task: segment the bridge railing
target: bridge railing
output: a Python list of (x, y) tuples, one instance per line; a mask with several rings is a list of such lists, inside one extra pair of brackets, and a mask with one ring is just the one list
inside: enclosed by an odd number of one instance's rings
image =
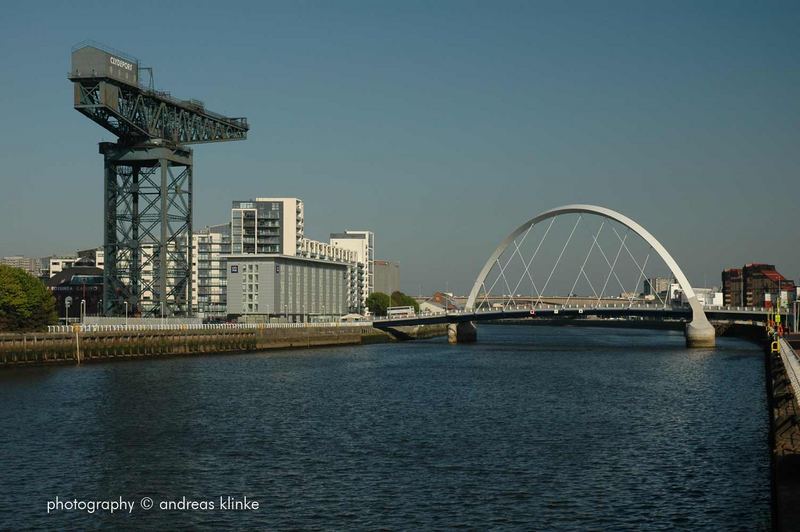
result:
[(141, 324), (117, 324), (109, 325), (101, 324), (65, 325), (48, 326), (48, 333), (97, 332), (128, 332), (149, 331), (224, 330), (247, 329), (290, 329), (313, 328), (328, 328), (369, 327), (373, 323), (369, 321), (361, 321), (359, 322), (319, 322), (297, 323), (234, 323), (212, 324), (187, 324), (165, 323)]
[[(373, 317), (374, 322), (388, 321), (411, 320), (428, 317), (456, 316), (467, 314), (473, 315), (502, 313), (512, 311), (530, 311), (535, 312), (541, 310), (549, 311), (570, 310), (622, 310), (683, 311), (690, 312), (692, 308), (688, 305), (671, 305), (665, 306), (661, 304), (619, 302), (621, 303), (607, 303), (600, 305), (584, 304), (555, 304), (541, 303), (534, 305), (507, 305), (495, 308), (482, 307), (469, 312), (462, 309), (458, 309), (436, 312), (419, 312), (415, 316), (399, 317)], [(752, 314), (763, 314), (773, 310), (765, 307), (718, 305), (705, 305), (704, 311), (727, 312), (738, 312)]]

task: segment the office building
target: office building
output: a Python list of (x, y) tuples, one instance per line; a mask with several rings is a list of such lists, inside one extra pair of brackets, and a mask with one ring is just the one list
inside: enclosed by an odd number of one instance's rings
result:
[(241, 254), (228, 256), (227, 293), (228, 314), (241, 317), (242, 321), (268, 321), (276, 320), (292, 322), (324, 321), (349, 313), (348, 290), (348, 264), (310, 258), (260, 254)]
[(399, 263), (385, 260), (374, 260), (374, 291), (389, 294), (400, 290), (400, 268)]

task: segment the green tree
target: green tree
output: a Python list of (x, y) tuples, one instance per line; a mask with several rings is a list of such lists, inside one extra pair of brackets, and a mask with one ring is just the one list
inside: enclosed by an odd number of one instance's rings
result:
[(50, 324), (56, 323), (58, 318), (55, 309), (55, 300), (49, 289), (38, 279), (21, 269), (0, 264), (0, 331), (24, 331), (41, 329)]
[(391, 306), (390, 296), (382, 292), (373, 292), (366, 298), (366, 305), (370, 312), (375, 315), (380, 316), (386, 315), (387, 307)]
[(382, 292), (374, 292), (367, 297), (366, 304), (369, 311), (375, 315), (381, 316), (386, 315), (387, 307), (410, 306), (414, 308), (415, 312), (419, 312), (419, 305), (415, 299), (399, 291), (395, 291), (390, 296)]
[(419, 305), (417, 301), (412, 297), (407, 295), (400, 291), (394, 291), (391, 296), (391, 306), (411, 306), (415, 309), (415, 313), (419, 311)]

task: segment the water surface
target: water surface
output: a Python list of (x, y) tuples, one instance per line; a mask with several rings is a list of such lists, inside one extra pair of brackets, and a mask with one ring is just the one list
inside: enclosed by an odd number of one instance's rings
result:
[[(0, 528), (199, 527), (354, 529), (423, 529), (451, 527), (554, 530), (765, 529), (769, 527), (768, 424), (762, 356), (755, 345), (722, 337), (716, 350), (687, 350), (682, 335), (673, 332), (481, 325), (478, 344), (450, 346), (441, 338), (409, 343), (108, 363), (76, 367), (26, 368), (0, 372)], [(48, 499), (140, 499), (212, 501), (227, 495), (258, 500), (256, 511), (170, 511), (134, 509), (131, 515), (64, 511), (47, 514)]]

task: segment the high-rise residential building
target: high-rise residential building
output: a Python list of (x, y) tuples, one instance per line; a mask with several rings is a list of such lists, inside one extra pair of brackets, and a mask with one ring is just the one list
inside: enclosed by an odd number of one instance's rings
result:
[(359, 260), (359, 253), (351, 248), (311, 240), (304, 236), (304, 203), (296, 198), (257, 198), (253, 200), (233, 202), (231, 212), (231, 250), (227, 260), (227, 314), (242, 316), (244, 320), (283, 319), (290, 321), (306, 321), (323, 319), (353, 311), (362, 311), (365, 292), (366, 263)]
[[(191, 312), (204, 317), (225, 315), (225, 286), (226, 280), (224, 256), (230, 253), (230, 225), (226, 223), (221, 225), (211, 226), (194, 232), (192, 240), (192, 271)], [(142, 293), (141, 301), (129, 300), (132, 316), (153, 310), (154, 273), (158, 257), (153, 244), (146, 243), (140, 248), (139, 263), (142, 284), (145, 288)], [(104, 267), (104, 251), (102, 247), (78, 250), (77, 259), (91, 260), (101, 271)], [(50, 258), (52, 277), (64, 269), (72, 266), (76, 258)], [(174, 297), (170, 296), (169, 300), (173, 301)], [(186, 299), (189, 291), (187, 286)]]
[(41, 259), (21, 256), (10, 256), (0, 258), (0, 264), (22, 269), (32, 275), (38, 277), (41, 273)]
[(193, 261), (192, 268), (192, 308), (195, 314), (201, 317), (221, 317), (227, 314), (226, 292), (227, 278), (226, 269), (227, 257), (231, 252), (231, 232), (229, 223), (211, 226), (193, 233), (192, 252)]
[(374, 276), (375, 282), (374, 291), (389, 294), (400, 290), (400, 268), (399, 263), (385, 260), (374, 260)]
[(304, 213), (303, 202), (296, 198), (256, 198), (255, 200), (241, 201), (234, 201), (231, 213), (231, 254), (273, 253), (296, 257), (300, 249), (304, 233)]
[(334, 233), (330, 234), (330, 243), (335, 246), (354, 251), (356, 254), (358, 262), (364, 265), (364, 271), (360, 281), (359, 290), (361, 294), (361, 299), (360, 304), (362, 308), (366, 307), (366, 299), (370, 293), (375, 292), (374, 261), (375, 246), (374, 241), (374, 233), (370, 231), (363, 231), (347, 230), (342, 233)]

